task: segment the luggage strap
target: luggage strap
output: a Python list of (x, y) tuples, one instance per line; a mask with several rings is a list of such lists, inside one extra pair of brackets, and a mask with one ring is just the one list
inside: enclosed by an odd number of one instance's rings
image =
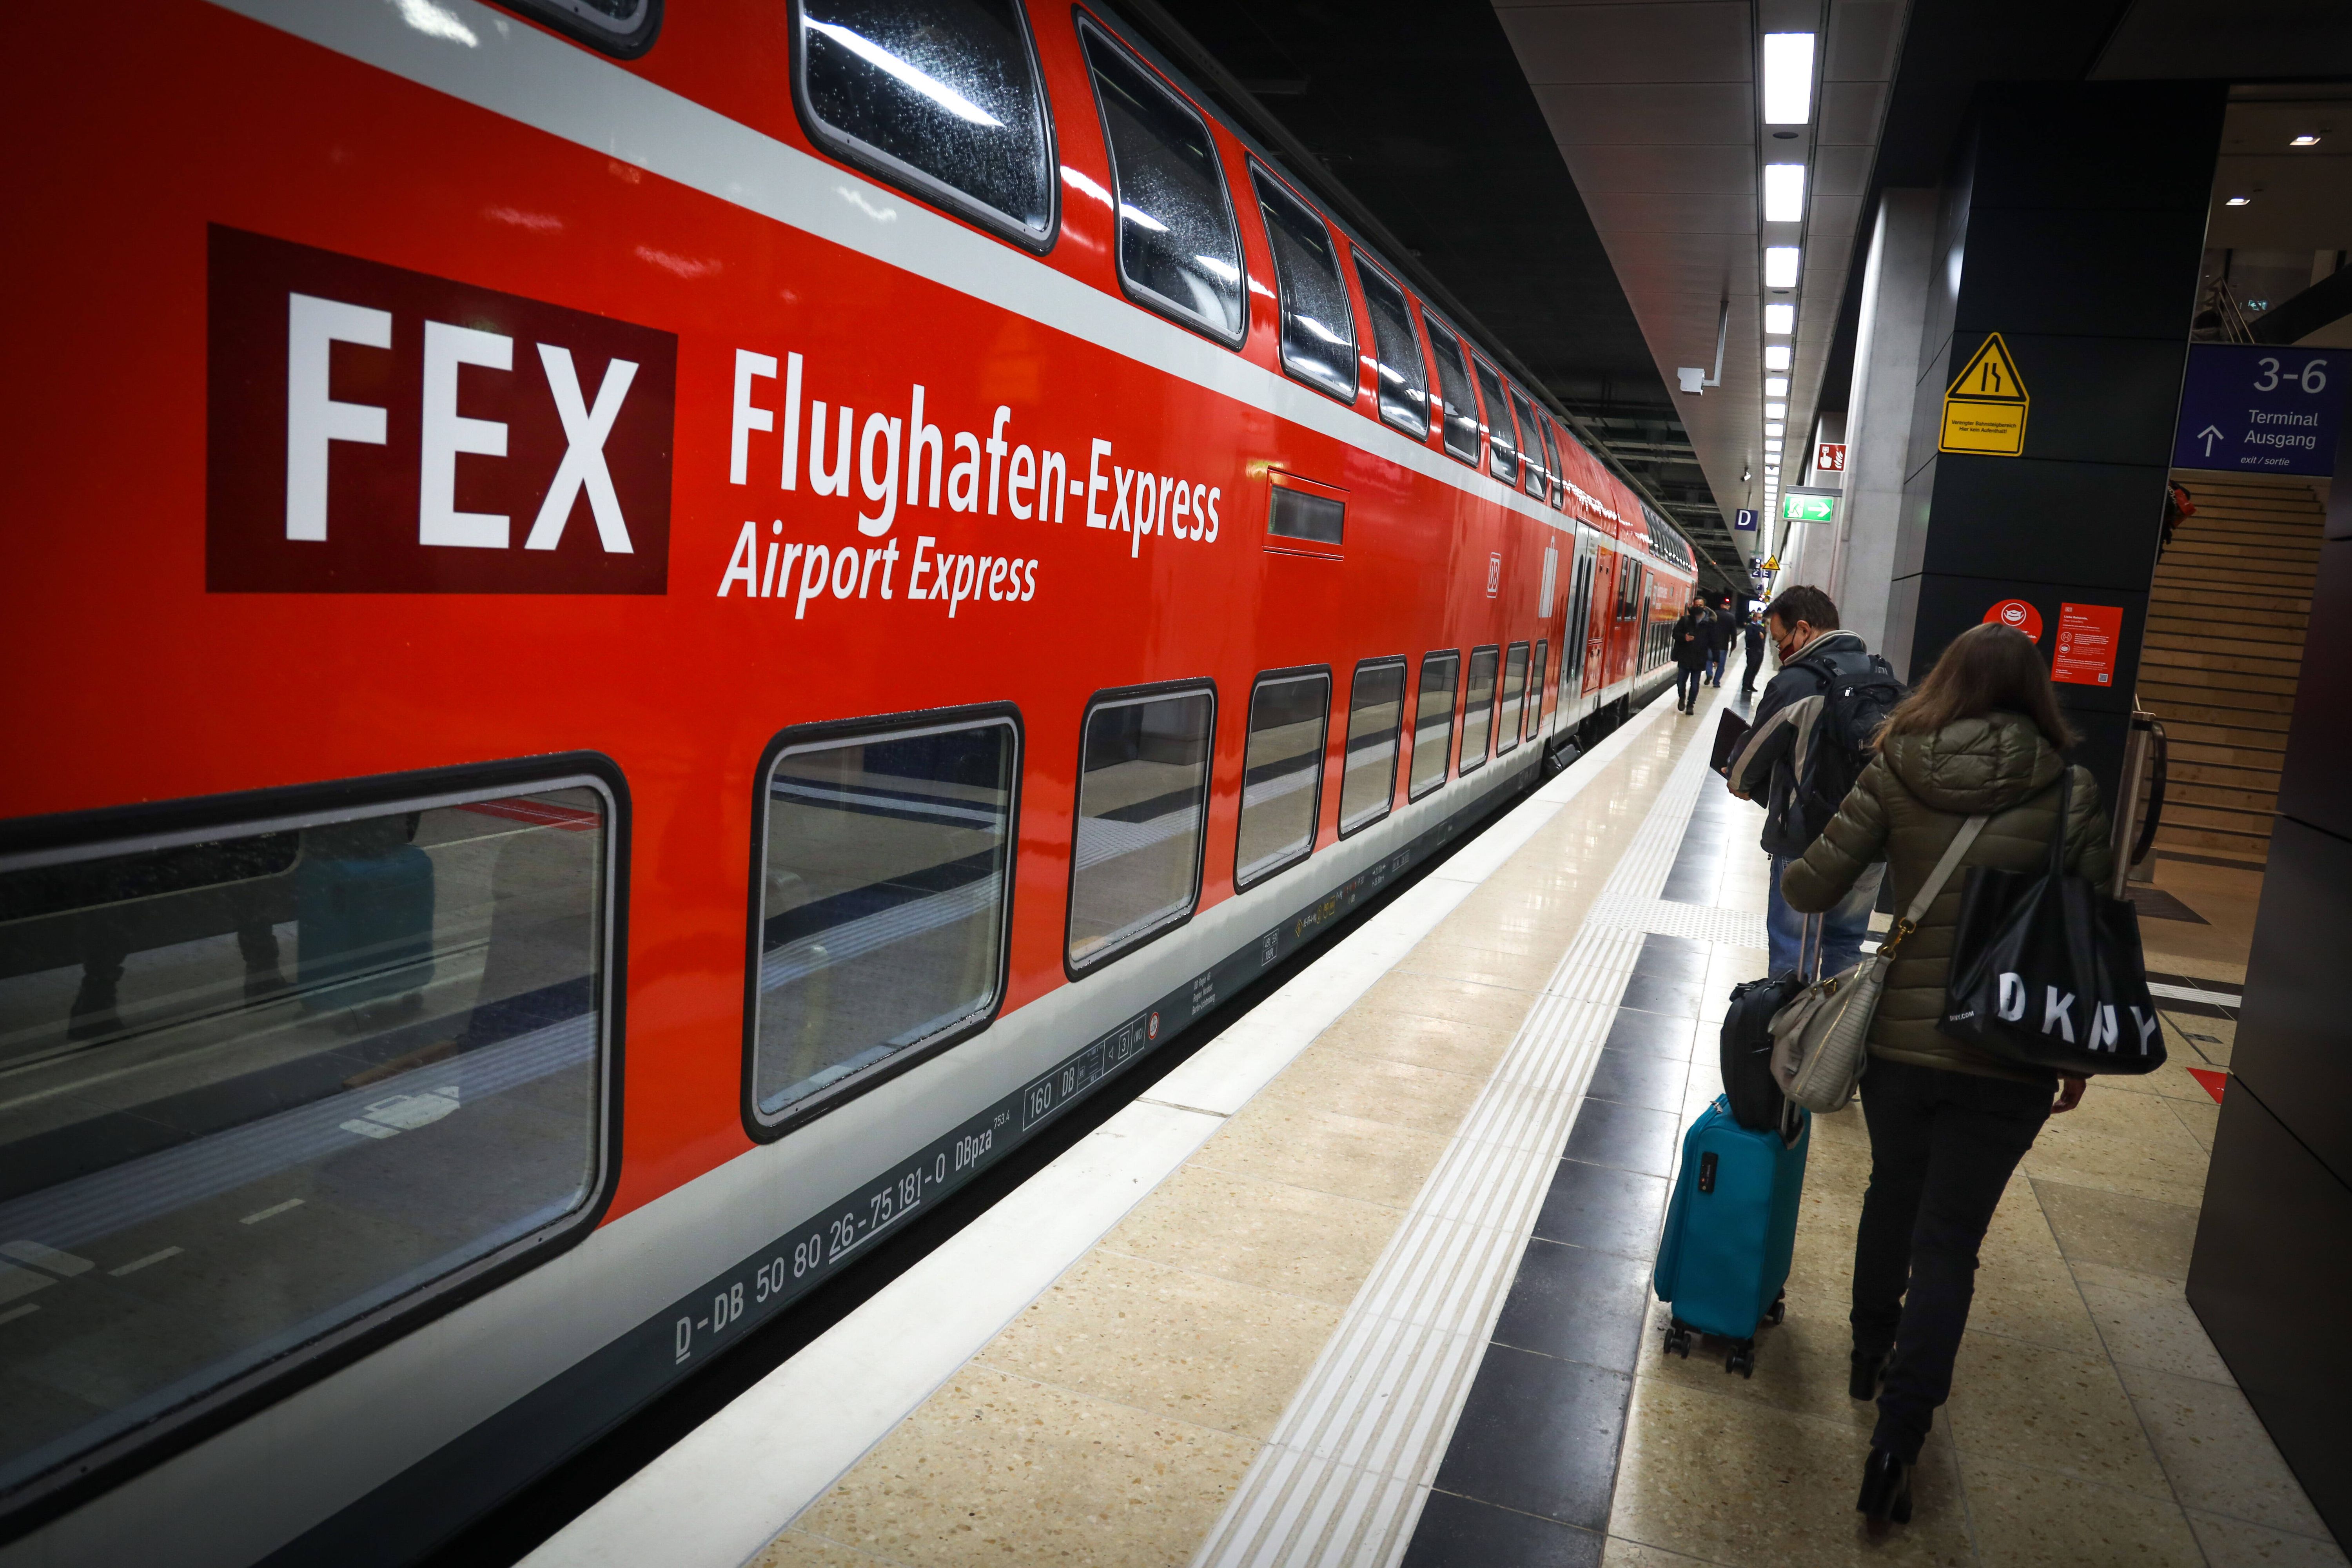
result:
[(1906, 912), (1894, 926), (1876, 955), (1882, 963), (1888, 963), (1904, 940), (1914, 931), (1960, 862), (1990, 821), (1990, 815), (1978, 815), (1966, 819)]

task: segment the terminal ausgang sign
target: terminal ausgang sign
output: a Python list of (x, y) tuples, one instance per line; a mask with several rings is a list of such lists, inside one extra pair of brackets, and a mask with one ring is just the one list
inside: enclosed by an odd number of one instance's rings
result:
[(2200, 343), (2189, 350), (2172, 463), (2177, 468), (2321, 477), (2334, 474), (2347, 374), (2352, 374), (2352, 355), (2286, 346)]
[(1944, 452), (2011, 457), (2021, 456), (2030, 398), (2017, 367), (1999, 332), (1990, 333), (1949, 386), (1945, 400), (1939, 449)]

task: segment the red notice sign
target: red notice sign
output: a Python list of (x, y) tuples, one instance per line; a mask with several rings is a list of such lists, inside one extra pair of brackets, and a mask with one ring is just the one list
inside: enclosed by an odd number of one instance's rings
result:
[(2118, 606), (2061, 604), (2052, 678), (2056, 682), (2109, 687), (2113, 686), (2123, 611)]
[(1994, 605), (1986, 613), (1982, 620), (1988, 623), (2002, 625), (2021, 632), (2038, 644), (2042, 635), (2043, 624), (2038, 611), (2029, 603), (2017, 599), (2008, 599)]

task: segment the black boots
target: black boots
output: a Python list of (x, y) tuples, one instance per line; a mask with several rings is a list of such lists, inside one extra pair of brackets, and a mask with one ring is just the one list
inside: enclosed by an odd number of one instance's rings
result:
[(1897, 1458), (1891, 1449), (1874, 1446), (1865, 1464), (1856, 1510), (1866, 1516), (1872, 1532), (1882, 1531), (1889, 1521), (1907, 1524), (1911, 1518), (1911, 1479), (1913, 1467)]
[(1850, 1395), (1855, 1400), (1867, 1402), (1877, 1398), (1885, 1375), (1888, 1356), (1886, 1352), (1870, 1353), (1857, 1350), (1851, 1352)]

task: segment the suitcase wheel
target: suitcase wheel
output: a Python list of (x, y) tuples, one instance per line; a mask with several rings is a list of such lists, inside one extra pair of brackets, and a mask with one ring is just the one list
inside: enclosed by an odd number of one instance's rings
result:
[(1688, 1358), (1692, 1342), (1691, 1331), (1677, 1322), (1671, 1325), (1665, 1336), (1662, 1354), (1677, 1354), (1685, 1359)]
[(1787, 1307), (1784, 1289), (1768, 1310), (1764, 1319), (1766, 1322), (1776, 1326), (1784, 1322), (1787, 1313)]
[(1752, 1378), (1755, 1364), (1753, 1342), (1741, 1342), (1731, 1348), (1727, 1354), (1725, 1365), (1727, 1373), (1737, 1373), (1747, 1378)]

